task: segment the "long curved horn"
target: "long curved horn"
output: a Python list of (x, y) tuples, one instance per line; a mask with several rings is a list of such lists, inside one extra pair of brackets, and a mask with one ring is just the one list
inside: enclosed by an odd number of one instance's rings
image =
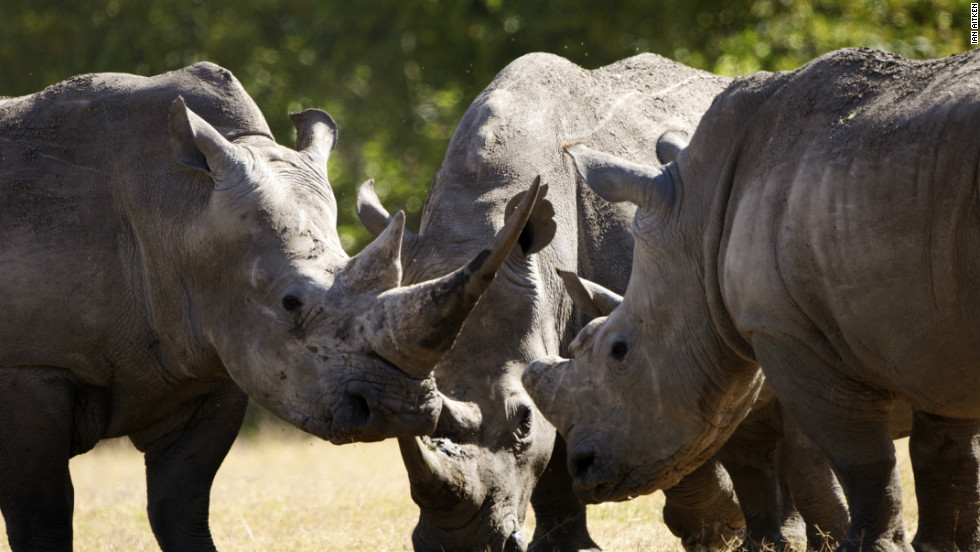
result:
[(536, 203), (544, 194), (537, 177), (524, 198), (488, 247), (483, 250), (464, 266), (441, 278), (405, 287), (395, 288), (379, 295), (375, 316), (381, 317), (375, 327), (373, 344), (375, 352), (413, 377), (426, 377), (435, 365), (451, 348), (466, 318), (495, 277), (496, 272), (506, 259), (516, 243)]

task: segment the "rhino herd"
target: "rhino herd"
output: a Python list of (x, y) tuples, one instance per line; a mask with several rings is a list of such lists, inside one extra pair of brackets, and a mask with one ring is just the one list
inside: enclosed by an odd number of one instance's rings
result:
[[(688, 551), (808, 545), (850, 551), (980, 551), (980, 50), (922, 62), (861, 48), (829, 53), (794, 71), (727, 80), (647, 53), (590, 71), (547, 53), (517, 58), (475, 99), (459, 124), (427, 197), (418, 234), (406, 229), (404, 213), (390, 214), (367, 181), (358, 192), (357, 214), (376, 239), (352, 257), (341, 246), (327, 164), (339, 132), (330, 115), (314, 108), (293, 115), (296, 149), (277, 145), (260, 111), (231, 72), (206, 62), (154, 77), (84, 74), (28, 96), (0, 99), (0, 500), (11, 550), (72, 550), (73, 493), (67, 460), (109, 437), (128, 436), (145, 457), (149, 522), (162, 550), (215, 550), (207, 521), (211, 483), (240, 428), (248, 398), (311, 434), (338, 444), (397, 438), (420, 517), (412, 537), (415, 550), (598, 551), (587, 529), (585, 505), (665, 490), (664, 520)], [(920, 520), (913, 539), (906, 533), (893, 438), (908, 436)], [(533, 536), (521, 532), (529, 504), (537, 521)]]

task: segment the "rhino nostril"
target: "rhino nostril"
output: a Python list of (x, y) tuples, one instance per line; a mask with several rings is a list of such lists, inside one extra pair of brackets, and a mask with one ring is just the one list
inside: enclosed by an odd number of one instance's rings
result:
[(587, 452), (577, 453), (570, 459), (572, 475), (577, 479), (581, 480), (585, 478), (589, 471), (595, 463), (595, 454), (590, 451)]
[(528, 544), (526, 539), (519, 529), (513, 532), (505, 543), (504, 552), (526, 552)]
[(368, 401), (360, 394), (349, 391), (347, 395), (350, 401), (349, 407), (350, 409), (350, 417), (353, 427), (361, 427), (369, 423), (371, 416), (371, 410)]

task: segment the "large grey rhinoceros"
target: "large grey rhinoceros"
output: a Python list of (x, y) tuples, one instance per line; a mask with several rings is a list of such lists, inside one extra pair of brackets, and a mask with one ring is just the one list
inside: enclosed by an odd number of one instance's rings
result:
[[(725, 520), (724, 511), (713, 515), (702, 506), (708, 501), (679, 500), (681, 494), (725, 491), (724, 477), (714, 476), (717, 482), (710, 481), (718, 462), (728, 474), (745, 523), (740, 549), (766, 549), (766, 544), (780, 546), (805, 540), (809, 548), (818, 550), (826, 547), (828, 542), (839, 542), (847, 537), (849, 515), (846, 500), (825, 454), (802, 433), (791, 417), (785, 416), (771, 389), (765, 386), (749, 412), (712, 460), (684, 477), (677, 485), (665, 490), (667, 500), (664, 510), (664, 520), (689, 551), (713, 551), (733, 542), (731, 536), (713, 526)], [(575, 305), (592, 319), (609, 315), (623, 300), (614, 292), (567, 271), (558, 270)], [(908, 438), (914, 416), (906, 403), (896, 403), (889, 418), (892, 438)], [(717, 506), (724, 506), (725, 500), (712, 501)], [(699, 509), (692, 512), (692, 504)]]
[[(707, 111), (689, 145), (667, 169), (632, 163), (580, 144), (567, 148), (581, 176), (606, 199), (636, 203), (634, 266), (622, 305), (582, 331), (572, 346), (575, 359), (545, 358), (527, 367), (523, 381), (539, 408), (566, 438), (578, 495), (589, 501), (612, 500), (673, 485), (688, 467), (713, 454), (754, 403), (764, 377), (785, 409), (829, 457), (847, 497), (852, 517), (844, 550), (979, 550), (980, 546), (980, 170), (980, 50), (922, 63), (875, 51), (852, 49), (830, 53), (793, 72), (757, 75), (736, 80)], [(911, 547), (903, 526), (900, 482), (888, 422), (894, 400), (908, 402), (915, 414), (909, 443), (918, 500), (918, 531)]]
[(67, 461), (104, 438), (127, 435), (145, 453), (149, 520), (161, 547), (167, 550), (213, 550), (208, 524), (209, 489), (216, 471), (238, 432), (248, 395), (279, 416), (305, 430), (337, 443), (431, 432), (442, 405), (430, 373), (517, 239), (540, 191), (533, 186), (491, 249), (481, 249), (472, 262), (438, 280), (402, 287), (400, 256), (404, 216), (399, 213), (381, 236), (352, 259), (342, 250), (336, 229), (336, 207), (325, 166), (336, 139), (336, 126), (327, 113), (311, 109), (292, 116), (297, 130), (297, 151), (276, 144), (260, 111), (229, 71), (203, 63), (152, 78), (118, 74), (82, 75), (29, 96), (0, 100), (0, 504), (12, 550), (71, 549), (72, 489)]
[[(552, 426), (537, 412), (519, 380), (527, 363), (544, 355), (563, 353), (580, 326), (554, 266), (574, 267), (582, 274), (613, 289), (624, 290), (631, 265), (632, 240), (629, 231), (635, 207), (605, 203), (576, 178), (575, 171), (559, 149), (564, 138), (585, 140), (645, 162), (657, 163), (657, 156), (675, 155), (684, 133), (691, 133), (714, 96), (730, 81), (651, 54), (641, 55), (589, 71), (553, 54), (528, 54), (510, 63), (474, 101), (459, 124), (426, 201), (419, 235), (407, 234), (403, 250), (406, 282), (419, 282), (440, 276), (463, 259), (471, 257), (498, 228), (511, 198), (538, 174), (548, 189), (548, 202), (536, 210), (499, 275), (465, 323), (455, 345), (434, 370), (439, 390), (447, 396), (437, 429), (426, 441), (404, 437), (399, 442), (411, 482), (412, 495), (422, 512), (412, 540), (418, 550), (522, 550), (528, 545), (520, 530), (530, 500), (537, 523), (531, 549), (564, 551), (596, 548), (585, 527), (585, 507), (574, 497), (565, 465), (564, 448)], [(366, 226), (378, 233), (390, 222), (371, 187), (363, 187), (358, 210)], [(701, 488), (685, 497), (700, 507), (706, 500)]]

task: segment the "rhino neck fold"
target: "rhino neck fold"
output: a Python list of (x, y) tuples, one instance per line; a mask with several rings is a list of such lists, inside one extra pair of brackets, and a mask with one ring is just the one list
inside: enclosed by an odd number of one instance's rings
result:
[[(742, 359), (754, 364), (757, 362), (750, 344), (738, 331), (724, 300), (719, 265), (720, 260), (727, 247), (730, 220), (728, 210), (733, 189), (734, 161), (737, 154), (737, 148), (731, 148), (725, 161), (715, 176), (714, 171), (710, 171), (701, 177), (700, 181), (717, 185), (710, 197), (699, 198), (710, 204), (706, 225), (703, 232), (704, 270), (704, 286), (709, 310), (716, 333), (727, 346)], [(689, 160), (685, 150), (675, 163), (668, 166), (676, 181), (684, 182), (683, 177), (690, 174), (686, 169), (685, 162)], [(698, 182), (697, 178), (688, 178), (686, 189)]]

